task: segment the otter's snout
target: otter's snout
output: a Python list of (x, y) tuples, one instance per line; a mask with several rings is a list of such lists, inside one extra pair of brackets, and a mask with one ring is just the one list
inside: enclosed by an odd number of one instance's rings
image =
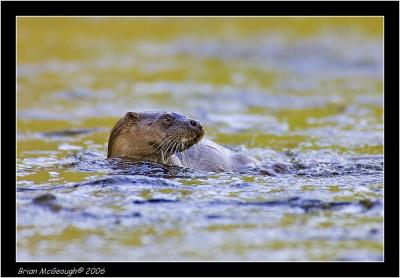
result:
[(203, 128), (201, 124), (200, 123), (200, 122), (193, 120), (189, 120), (189, 123), (192, 127), (201, 129)]
[(187, 123), (192, 131), (193, 137), (194, 135), (194, 141), (190, 143), (193, 144), (194, 144), (198, 142), (203, 136), (205, 132), (202, 125), (201, 126), (200, 122), (195, 120), (189, 119), (187, 122)]

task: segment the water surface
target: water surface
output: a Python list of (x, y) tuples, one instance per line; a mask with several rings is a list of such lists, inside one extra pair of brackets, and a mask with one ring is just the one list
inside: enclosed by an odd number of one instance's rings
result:
[[(24, 261), (155, 261), (251, 260), (256, 261), (382, 261), (383, 257), (383, 91), (382, 19), (377, 18), (68, 18), (26, 18), (18, 18), (17, 124), (17, 261)], [(183, 113), (202, 122), (210, 139), (253, 156), (266, 163), (281, 162), (295, 166), (295, 173), (273, 177), (251, 173), (208, 173), (150, 164), (121, 165), (105, 160), (108, 136), (113, 125), (126, 111), (165, 110)]]

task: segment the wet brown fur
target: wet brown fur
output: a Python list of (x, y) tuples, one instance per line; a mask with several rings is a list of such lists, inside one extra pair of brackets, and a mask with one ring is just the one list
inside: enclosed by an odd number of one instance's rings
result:
[[(183, 151), (189, 148), (200, 140), (204, 134), (204, 130), (198, 122), (198, 128), (191, 126), (189, 122), (194, 120), (185, 117), (185, 116), (174, 113), (180, 118), (175, 118), (172, 113), (162, 112), (144, 112), (140, 113), (128, 112), (123, 118), (118, 121), (112, 130), (109, 139), (107, 158), (118, 157), (141, 161), (142, 160), (157, 162), (167, 164), (171, 164), (169, 160), (170, 156), (179, 151)], [(174, 119), (171, 122), (165, 121), (168, 116)]]
[[(259, 161), (246, 155), (234, 152), (210, 140), (202, 139), (204, 131), (199, 122), (195, 121), (177, 113), (157, 112), (142, 112), (140, 113), (128, 112), (123, 118), (118, 121), (112, 130), (109, 139), (107, 158), (119, 157), (135, 161), (149, 161), (206, 171), (219, 172), (223, 171), (228, 172), (234, 172), (257, 168), (260, 166)], [(165, 121), (170, 115), (175, 119), (171, 122)]]

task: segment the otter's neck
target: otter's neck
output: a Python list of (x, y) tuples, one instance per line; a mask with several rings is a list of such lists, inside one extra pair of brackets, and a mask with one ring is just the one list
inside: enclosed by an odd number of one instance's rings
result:
[(131, 161), (137, 162), (142, 161), (147, 161), (162, 164), (172, 166), (178, 166), (182, 167), (182, 163), (181, 162), (177, 157), (177, 156), (173, 154), (173, 155), (165, 157), (165, 159), (164, 161), (161, 157), (161, 155), (141, 156), (125, 156), (120, 158), (122, 158)]

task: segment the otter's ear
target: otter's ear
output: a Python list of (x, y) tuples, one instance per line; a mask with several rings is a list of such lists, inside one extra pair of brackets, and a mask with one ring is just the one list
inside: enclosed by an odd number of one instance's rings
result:
[(137, 121), (135, 120), (139, 119), (139, 114), (134, 112), (127, 112), (124, 117), (124, 119), (132, 122)]

